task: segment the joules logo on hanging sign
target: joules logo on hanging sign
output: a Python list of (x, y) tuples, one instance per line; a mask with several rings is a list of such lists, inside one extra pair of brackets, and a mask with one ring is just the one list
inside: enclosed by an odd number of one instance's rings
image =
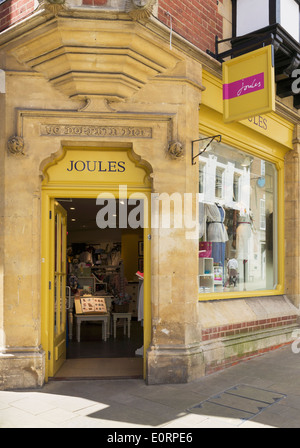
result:
[(275, 110), (275, 80), (273, 46), (270, 45), (231, 59), (223, 63), (223, 119), (225, 123), (236, 122), (251, 118), (252, 116), (264, 115)]
[(223, 100), (227, 100), (239, 97), (243, 95), (249, 94), (264, 89), (264, 72), (245, 78), (223, 85)]

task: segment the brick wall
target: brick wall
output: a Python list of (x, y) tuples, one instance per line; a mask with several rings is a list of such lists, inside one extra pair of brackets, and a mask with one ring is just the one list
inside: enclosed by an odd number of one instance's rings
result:
[[(207, 342), (212, 341), (217, 341), (227, 340), (227, 347), (229, 347), (229, 339), (233, 336), (250, 336), (265, 330), (273, 330), (285, 327), (285, 328), (292, 327), (297, 325), (297, 315), (289, 315), (280, 317), (240, 323), (208, 328), (202, 330), (202, 340)], [(289, 340), (276, 345), (272, 345), (261, 348), (258, 346), (248, 344), (248, 351), (244, 346), (241, 353), (238, 352), (238, 342), (233, 343), (231, 356), (223, 359), (212, 361), (206, 366), (205, 374), (207, 375), (234, 365), (242, 361), (244, 361), (260, 355), (269, 351), (291, 344)], [(234, 354), (235, 350), (237, 353)]]
[(277, 327), (295, 324), (297, 320), (297, 315), (291, 316), (285, 316), (274, 318), (265, 319), (256, 321), (233, 324), (216, 327), (209, 328), (202, 331), (202, 340), (204, 341), (231, 336), (245, 334), (250, 334), (251, 332), (258, 331), (275, 328)]
[(222, 3), (224, 0), (159, 0), (158, 9), (158, 19), (168, 26), (170, 26), (170, 18), (167, 13), (171, 14), (172, 18), (172, 26), (173, 30), (204, 51), (208, 49), (214, 52), (215, 48), (215, 36), (223, 37), (223, 18), (218, 12), (218, 3)]
[[(170, 17), (167, 12), (172, 15), (172, 29), (205, 52), (206, 49), (215, 50), (214, 41), (217, 34), (221, 39), (223, 35), (223, 18), (218, 12), (218, 4), (224, 0), (158, 0), (158, 17), (165, 25), (170, 26)], [(34, 0), (8, 0), (0, 5), (0, 31), (1, 31), (18, 22), (28, 16), (34, 11)], [(106, 4), (108, 0), (82, 0), (82, 5), (93, 6), (102, 6)]]
[(1, 31), (18, 22), (31, 14), (34, 10), (34, 0), (8, 0), (0, 5), (0, 31)]

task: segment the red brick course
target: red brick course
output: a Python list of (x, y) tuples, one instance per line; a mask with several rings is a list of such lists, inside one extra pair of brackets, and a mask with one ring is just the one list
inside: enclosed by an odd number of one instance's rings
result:
[[(8, 0), (0, 5), (0, 31), (2, 31), (10, 26), (31, 15), (34, 10), (34, 0)], [(107, 4), (107, 0), (83, 0), (83, 5), (99, 6)]]
[[(209, 328), (202, 331), (202, 341), (208, 341), (232, 336), (245, 335), (260, 331), (284, 326), (295, 325), (298, 316), (293, 315), (273, 318), (222, 326)], [(222, 370), (226, 369), (226, 368), (261, 355), (265, 353), (282, 347), (291, 344), (291, 342), (287, 342), (282, 344), (252, 351), (252, 352), (235, 355), (221, 360), (217, 360), (207, 365), (205, 373), (207, 375)]]
[(242, 334), (251, 333), (251, 332), (274, 328), (279, 326), (290, 325), (295, 324), (297, 320), (296, 314), (291, 316), (286, 316), (275, 318), (266, 319), (254, 321), (214, 327), (202, 330), (202, 341), (206, 341), (214, 339)]
[[(159, 0), (158, 7), (158, 19), (166, 25), (170, 27), (170, 17), (167, 13), (172, 16), (172, 29), (189, 41), (204, 51), (209, 50), (214, 51), (215, 47), (214, 43), (216, 34), (222, 39), (223, 33), (223, 22), (222, 17), (218, 12), (218, 3), (224, 0)], [(6, 0), (0, 7), (0, 32), (18, 22), (31, 14), (34, 10), (34, 0)], [(88, 6), (101, 6), (106, 4), (108, 0), (83, 0), (82, 4)]]
[(172, 17), (172, 29), (199, 48), (205, 51), (208, 49), (215, 52), (215, 36), (217, 35), (221, 40), (223, 36), (223, 18), (218, 12), (218, 3), (222, 2), (223, 0), (164, 0), (159, 0), (158, 9), (158, 19), (170, 27), (170, 18), (168, 12)]
[(34, 10), (34, 0), (8, 0), (0, 5), (0, 31), (1, 31), (18, 22), (31, 14)]

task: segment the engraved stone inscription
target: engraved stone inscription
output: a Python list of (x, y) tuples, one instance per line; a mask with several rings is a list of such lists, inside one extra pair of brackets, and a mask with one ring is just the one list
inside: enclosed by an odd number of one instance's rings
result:
[(148, 127), (138, 127), (116, 126), (105, 126), (77, 125), (63, 125), (45, 124), (41, 124), (40, 129), (40, 136), (62, 136), (105, 137), (116, 137), (139, 138), (152, 138), (152, 128)]

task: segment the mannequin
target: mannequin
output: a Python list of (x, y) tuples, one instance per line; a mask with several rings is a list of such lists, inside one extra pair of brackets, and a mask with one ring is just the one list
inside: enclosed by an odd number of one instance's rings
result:
[(206, 204), (206, 211), (208, 226), (207, 240), (212, 242), (212, 257), (215, 263), (221, 263), (224, 269), (225, 261), (225, 245), (228, 240), (228, 236), (227, 231), (224, 225), (225, 212), (222, 206), (216, 203), (214, 204)]

